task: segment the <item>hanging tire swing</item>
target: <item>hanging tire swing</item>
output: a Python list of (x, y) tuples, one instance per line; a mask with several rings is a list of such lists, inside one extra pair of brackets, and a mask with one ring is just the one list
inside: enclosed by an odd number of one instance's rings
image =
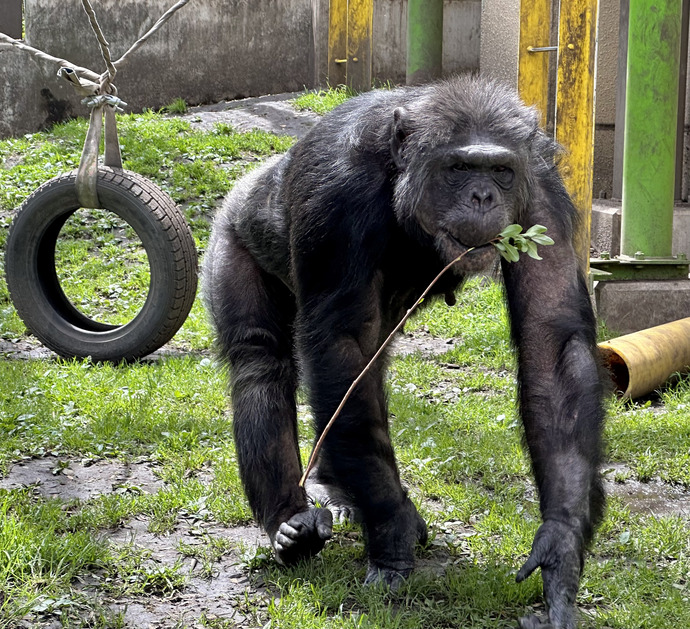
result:
[[(195, 298), (197, 286), (197, 253), (189, 226), (172, 200), (152, 182), (137, 174), (123, 169), (116, 126), (115, 110), (123, 105), (112, 82), (118, 65), (190, 0), (179, 0), (116, 62), (111, 62), (108, 45), (99, 27), (89, 0), (81, 0), (99, 42), (107, 70), (101, 75), (49, 56), (18, 41), (10, 40), (13, 45), (62, 64), (57, 74), (68, 81), (85, 98), (82, 102), (91, 108), (90, 122), (78, 170), (51, 179), (32, 193), (21, 206), (11, 225), (6, 243), (5, 268), (7, 285), (17, 312), (29, 330), (45, 345), (63, 357), (119, 362), (133, 360), (149, 354), (169, 341), (186, 320)], [(142, 307), (133, 319), (122, 326), (97, 321), (78, 309), (65, 293), (56, 267), (58, 238), (67, 221), (80, 208), (101, 209), (114, 213), (132, 228), (140, 240), (148, 259), (150, 277), (147, 296)], [(105, 118), (105, 153), (102, 166), (97, 160)]]
[(197, 257), (193, 238), (186, 221), (170, 198), (151, 182), (133, 172), (101, 166), (98, 171), (97, 192), (102, 207), (116, 214), (132, 228), (140, 239), (148, 258), (150, 274), (149, 290), (144, 305), (134, 319), (124, 325), (111, 325), (94, 320), (84, 314), (69, 300), (61, 286), (56, 266), (56, 247), (60, 231), (66, 222), (80, 207), (76, 185), (77, 171), (53, 178), (34, 191), (24, 202), (11, 225), (7, 241), (5, 263), (7, 284), (17, 312), (29, 330), (45, 345), (63, 357), (88, 357), (102, 361), (132, 360), (147, 355), (169, 341), (185, 321), (195, 298), (197, 283)]

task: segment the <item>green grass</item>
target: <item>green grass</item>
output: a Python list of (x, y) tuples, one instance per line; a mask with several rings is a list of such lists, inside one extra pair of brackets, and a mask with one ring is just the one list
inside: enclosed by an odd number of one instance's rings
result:
[(349, 98), (354, 95), (354, 92), (345, 86), (340, 86), (326, 90), (320, 90), (312, 92), (308, 92), (294, 100), (293, 103), (296, 108), (302, 110), (309, 110), (319, 114), (325, 114), (344, 102)]
[[(120, 483), (88, 499), (43, 498), (34, 486), (0, 490), (0, 629), (19, 625), (114, 628), (125, 627), (125, 612), (111, 604), (153, 603), (188, 596), (191, 576), (214, 579), (222, 562), (239, 562), (235, 568), (247, 581), (241, 594), (229, 593), (228, 603), (248, 620), (239, 626), (285, 628), (507, 628), (542, 600), (539, 576), (516, 585), (513, 574), (528, 553), (540, 517), (515, 407), (515, 369), (501, 287), (487, 280), (470, 282), (453, 309), (435, 301), (407, 326), (458, 341), (444, 354), (428, 359), (418, 353), (393, 359), (388, 378), (392, 434), (403, 478), (430, 527), (431, 544), (418, 552), (419, 568), (398, 594), (362, 587), (366, 565), (359, 528), (342, 525), (319, 557), (287, 570), (276, 565), (265, 546), (255, 549), (222, 534), (223, 528), (251, 522), (238, 477), (223, 375), (209, 352), (211, 334), (199, 300), (172, 344), (188, 353), (126, 366), (55, 360), (0, 360), (0, 478), (16, 463), (51, 457), (55, 477), (68, 472), (70, 465), (114, 461), (136, 466), (145, 462), (154, 469), (160, 488), (148, 493), (133, 483)], [(690, 540), (688, 516), (639, 513), (613, 497), (586, 566), (578, 599), (585, 629), (673, 629), (690, 626)], [(263, 156), (287, 147), (291, 141), (260, 133), (238, 134), (225, 125), (205, 133), (192, 130), (186, 122), (150, 113), (120, 118), (126, 166), (152, 178), (180, 203), (193, 226), (200, 250), (204, 250), (213, 208), (238, 176)], [(690, 487), (690, 379), (686, 378), (647, 403), (610, 402), (606, 436), (609, 460), (626, 466), (617, 476), (686, 492)], [(128, 316), (129, 311), (109, 305), (112, 295), (129, 295), (133, 308), (146, 280), (135, 238), (106, 213), (88, 212), (65, 230), (59, 265), (76, 302), (97, 316)], [(0, 220), (7, 227), (14, 207), (43, 180), (75, 166), (85, 131), (84, 121), (76, 121), (47, 132), (0, 143)], [(108, 535), (136, 522), (162, 540), (190, 521), (194, 537), (174, 544), (175, 559), (163, 563), (154, 551), (133, 543), (110, 543)], [(25, 332), (0, 281), (0, 339), (25, 339)], [(201, 610), (175, 626), (226, 629), (238, 625), (232, 620)], [(300, 439), (304, 459), (309, 454), (309, 430)]]

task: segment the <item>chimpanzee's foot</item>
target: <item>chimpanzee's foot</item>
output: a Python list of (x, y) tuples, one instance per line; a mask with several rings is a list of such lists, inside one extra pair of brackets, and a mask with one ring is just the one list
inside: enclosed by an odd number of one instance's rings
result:
[(368, 567), (366, 576), (364, 582), (364, 586), (382, 586), (394, 592), (397, 591), (404, 581), (408, 578), (412, 571), (413, 567), (397, 569), (383, 568), (370, 563)]
[(518, 620), (518, 625), (519, 629), (554, 629), (554, 626), (547, 620), (541, 618), (533, 614), (528, 616), (522, 617)]
[(305, 483), (305, 488), (307, 497), (311, 504), (318, 505), (327, 509), (332, 513), (334, 522), (339, 523), (343, 523), (347, 522), (358, 523), (362, 521), (362, 512), (354, 503), (352, 499), (346, 492), (334, 485), (322, 481), (318, 476), (318, 468), (315, 468), (309, 475)]
[(293, 564), (301, 559), (310, 557), (318, 553), (332, 535), (332, 514), (328, 509), (310, 508), (308, 510), (295, 514), (286, 522), (281, 523), (275, 535), (271, 540), (275, 553), (278, 562), (285, 565)]
[[(406, 497), (406, 508), (386, 526), (377, 530), (375, 536), (379, 541), (373, 545), (377, 546), (382, 538), (386, 540), (384, 548), (376, 553), (376, 559), (370, 559), (364, 585), (374, 586), (382, 585), (393, 591), (397, 590), (409, 576), (414, 566), (414, 547), (416, 543), (426, 545), (428, 538), (427, 525), (412, 503)], [(407, 519), (408, 525), (404, 524)], [(370, 545), (372, 537), (370, 534)]]

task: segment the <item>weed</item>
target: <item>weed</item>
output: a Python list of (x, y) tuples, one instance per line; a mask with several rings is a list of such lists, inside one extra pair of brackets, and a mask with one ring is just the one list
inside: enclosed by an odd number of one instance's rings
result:
[(170, 104), (161, 108), (160, 112), (175, 115), (181, 115), (187, 113), (188, 107), (186, 102), (183, 98), (179, 97), (173, 100)]

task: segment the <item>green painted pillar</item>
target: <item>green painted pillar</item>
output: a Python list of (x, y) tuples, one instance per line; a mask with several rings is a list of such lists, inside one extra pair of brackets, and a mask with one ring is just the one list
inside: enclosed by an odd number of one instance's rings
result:
[(408, 0), (407, 17), (407, 53), (406, 80), (407, 84), (418, 84), (430, 81), (441, 77), (442, 69), (443, 19), (443, 0)]
[(651, 257), (671, 257), (672, 249), (676, 133), (680, 60), (680, 35), (682, 11), (682, 0), (630, 0), (623, 166), (621, 251), (622, 255), (633, 256), (638, 250)]

